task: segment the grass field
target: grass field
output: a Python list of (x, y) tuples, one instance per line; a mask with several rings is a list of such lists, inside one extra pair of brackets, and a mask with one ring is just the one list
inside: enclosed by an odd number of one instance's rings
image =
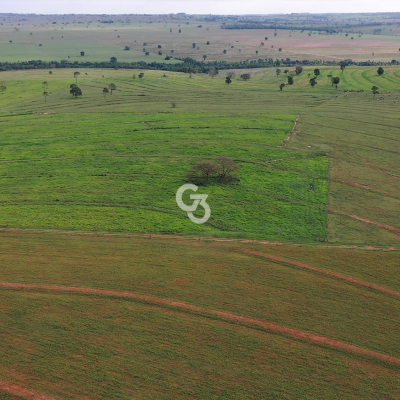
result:
[[(71, 61), (107, 61), (114, 56), (120, 61), (177, 62), (173, 59), (164, 61), (166, 56), (177, 57), (190, 57), (200, 61), (207, 55), (206, 61), (233, 61), (270, 58), (308, 60), (334, 60), (351, 59), (358, 61), (375, 60), (399, 60), (400, 31), (396, 25), (388, 27), (383, 19), (379, 21), (382, 25), (370, 27), (342, 28), (342, 32), (334, 34), (319, 33), (318, 31), (278, 29), (275, 36), (275, 29), (247, 29), (237, 30), (221, 29), (221, 22), (208, 22), (187, 17), (173, 18), (166, 16), (135, 16), (123, 18), (109, 17), (115, 23), (107, 24), (99, 22), (105, 17), (95, 16), (32, 16), (25, 21), (18, 21), (12, 16), (4, 16), (3, 23), (0, 27), (0, 61), (23, 61), (36, 60), (49, 61), (67, 59)], [(381, 29), (379, 36), (372, 34), (374, 29)], [(132, 50), (124, 51), (125, 46), (129, 46)], [(81, 58), (80, 51), (85, 51), (85, 56)], [(147, 57), (142, 48), (150, 53)], [(160, 50), (163, 55), (157, 55)]]
[[(68, 85), (74, 82), (73, 71), (58, 70), (49, 76), (46, 71), (28, 72), (3, 72), (0, 78), (7, 82), (7, 89), (0, 99), (2, 126), (1, 175), (3, 191), (0, 196), (2, 212), (0, 218), (2, 227), (48, 228), (127, 231), (258, 238), (274, 240), (308, 241), (328, 236), (330, 241), (398, 244), (400, 194), (397, 183), (400, 178), (398, 167), (398, 120), (400, 79), (398, 67), (388, 67), (383, 76), (377, 76), (375, 68), (347, 68), (344, 73), (324, 68), (315, 88), (309, 87), (307, 69), (280, 93), (278, 85), (287, 79), (283, 74), (277, 79), (274, 70), (256, 70), (248, 82), (236, 79), (230, 86), (224, 83), (223, 74), (215, 78), (147, 71), (143, 79), (132, 79), (132, 72), (91, 70), (79, 77), (78, 82), (85, 95), (74, 100), (68, 93)], [(185, 182), (184, 174), (196, 161), (211, 160), (220, 154), (233, 158), (241, 167), (241, 180), (239, 185), (209, 185), (205, 188), (213, 211), (210, 223), (202, 226), (193, 225), (175, 204), (175, 192)], [(104, 98), (102, 88), (113, 81), (118, 90)], [(334, 74), (342, 78), (337, 91), (326, 76)], [(41, 94), (43, 80), (47, 80), (50, 94), (46, 101)], [(369, 88), (376, 84), (382, 93), (374, 100)], [(315, 191), (309, 191), (309, 183), (315, 184)], [(365, 91), (343, 93), (344, 89)], [(300, 123), (292, 130), (297, 116)], [(328, 196), (328, 161), (330, 191)]]
[[(375, 68), (322, 68), (316, 87), (309, 86), (309, 67), (281, 92), (278, 84), (288, 81), (284, 73), (277, 77), (275, 69), (252, 70), (250, 81), (239, 80), (240, 70), (230, 85), (225, 84), (224, 70), (216, 77), (146, 71), (143, 79), (131, 77), (140, 71), (79, 69), (78, 84), (84, 95), (73, 99), (69, 92), (74, 70), (0, 72), (0, 79), (7, 88), (0, 96), (0, 387), (0, 399), (221, 399), (400, 399), (400, 354), (398, 343), (400, 308), (399, 254), (400, 222), (399, 149), (400, 68), (392, 65), (379, 77)], [(201, 185), (199, 192), (207, 194), (212, 213), (208, 223), (195, 226), (176, 205), (175, 192), (185, 182), (184, 173), (197, 161), (214, 159), (218, 155), (230, 156), (241, 167), (239, 183)], [(117, 89), (105, 97), (101, 89), (114, 82)], [(341, 77), (338, 89), (331, 85), (328, 75)], [(374, 99), (370, 88), (378, 85), (379, 92)], [(43, 97), (43, 81), (50, 95)]]
[[(146, 73), (143, 82), (131, 79), (131, 73), (123, 72), (112, 78), (119, 89), (105, 99), (101, 92), (106, 80), (91, 72), (79, 82), (85, 94), (77, 100), (65, 95), (68, 80), (56, 71), (49, 81), (50, 95), (46, 103), (40, 97), (40, 81), (7, 79), (10, 89), (5, 96), (4, 111), (9, 114), (2, 118), (3, 145), (0, 160), (3, 183), (1, 223), (3, 227), (50, 228), (92, 230), (111, 230), (249, 237), (294, 240), (301, 238), (308, 240), (326, 236), (326, 219), (328, 158), (293, 150), (289, 155), (282, 142), (293, 127), (296, 117), (293, 110), (269, 112), (261, 114), (261, 110), (248, 113), (252, 102), (262, 103), (260, 98), (269, 96), (263, 89), (254, 90), (257, 83), (228, 88), (220, 79), (188, 78), (181, 74), (164, 78), (161, 73)], [(197, 226), (176, 206), (175, 193), (184, 182), (185, 172), (198, 161), (209, 160), (221, 155), (232, 157), (241, 167), (241, 184), (209, 185), (203, 189), (209, 194), (212, 217), (208, 225)], [(178, 108), (172, 108), (167, 97), (177, 99)], [(202, 107), (199, 101), (207, 102), (214, 111)], [(25, 98), (13, 103), (23, 90)], [(315, 192), (309, 190), (310, 180), (315, 184)], [(224, 96), (226, 104), (223, 108), (221, 103)], [(246, 109), (241, 108), (247, 97)], [(234, 104), (240, 95), (240, 104)], [(222, 112), (230, 107), (228, 115)], [(236, 91), (234, 98), (229, 93)]]
[[(146, 398), (261, 398), (307, 398), (397, 398), (400, 371), (397, 365), (274, 333), (242, 323), (230, 323), (220, 317), (211, 318), (193, 311), (120, 298), (3, 288), (0, 311), (3, 323), (0, 329), (1, 341), (0, 374), (5, 381), (23, 384), (29, 381), (31, 390), (61, 398)], [(0, 272), (3, 281), (113, 289), (177, 300), (203, 307), (239, 314), (322, 335), (396, 357), (400, 355), (396, 344), (400, 309), (398, 299), (331, 278), (242, 253), (250, 246), (266, 253), (279, 255), (307, 262), (310, 257), (315, 265), (397, 289), (398, 282), (386, 280), (380, 270), (393, 277), (397, 268), (398, 252), (374, 252), (362, 250), (295, 248), (288, 246), (225, 244), (216, 242), (140, 240), (136, 239), (35, 234), (2, 233)], [(374, 266), (367, 272), (354, 268), (361, 265), (364, 259)]]

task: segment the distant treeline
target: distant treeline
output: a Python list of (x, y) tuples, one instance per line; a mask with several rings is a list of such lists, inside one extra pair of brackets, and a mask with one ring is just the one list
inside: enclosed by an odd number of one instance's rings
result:
[(60, 68), (87, 68), (110, 69), (137, 69), (158, 70), (174, 72), (199, 73), (208, 73), (213, 70), (243, 69), (277, 67), (294, 67), (298, 65), (307, 66), (340, 66), (341, 62), (347, 66), (351, 65), (358, 66), (377, 66), (392, 65), (392, 62), (384, 62), (368, 61), (356, 62), (352, 60), (338, 61), (306, 60), (276, 59), (269, 58), (265, 59), (252, 60), (233, 62), (219, 61), (207, 62), (197, 61), (191, 58), (183, 58), (181, 63), (171, 64), (152, 62), (148, 63), (143, 61), (135, 62), (118, 62), (113, 61), (95, 62), (83, 62), (62, 60), (61, 62), (53, 61), (48, 62), (39, 60), (35, 60), (22, 62), (0, 62), (0, 71), (38, 69), (46, 69), (50, 70)]
[(338, 33), (339, 31), (331, 27), (304, 26), (294, 26), (289, 24), (281, 25), (268, 25), (260, 23), (252, 22), (247, 22), (245, 23), (223, 24), (222, 23), (221, 28), (222, 29), (238, 30), (243, 29), (257, 29), (282, 30), (311, 31), (324, 32), (332, 34)]

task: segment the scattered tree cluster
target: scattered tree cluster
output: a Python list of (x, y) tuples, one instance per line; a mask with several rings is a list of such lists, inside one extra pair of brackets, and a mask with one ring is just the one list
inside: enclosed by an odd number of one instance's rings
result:
[(220, 183), (225, 182), (234, 182), (239, 180), (239, 176), (238, 172), (240, 168), (230, 157), (220, 156), (214, 159), (214, 161), (201, 161), (192, 166), (186, 174), (186, 179), (192, 183), (205, 185), (211, 182)]

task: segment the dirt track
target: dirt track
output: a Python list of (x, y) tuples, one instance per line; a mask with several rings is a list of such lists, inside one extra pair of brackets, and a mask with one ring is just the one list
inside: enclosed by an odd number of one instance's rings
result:
[(342, 183), (347, 185), (356, 187), (367, 190), (372, 192), (377, 193), (391, 197), (398, 199), (400, 199), (400, 197), (395, 195), (388, 192), (382, 191), (375, 189), (370, 188), (369, 186), (363, 185), (357, 183), (344, 180), (337, 178), (332, 178), (331, 180), (333, 181)]
[(396, 297), (400, 297), (400, 292), (377, 285), (343, 274), (321, 268), (312, 266), (311, 265), (291, 260), (270, 254), (265, 253), (248, 249), (236, 249), (239, 251), (258, 256), (263, 257), (275, 262), (287, 264), (294, 266), (294, 267), (313, 271), (340, 279), (356, 285), (365, 287)]
[(304, 331), (280, 325), (276, 323), (214, 309), (208, 309), (179, 301), (151, 296), (132, 292), (89, 288), (31, 284), (4, 282), (0, 282), (0, 288), (41, 291), (46, 291), (62, 293), (68, 292), (70, 293), (99, 295), (116, 297), (133, 299), (160, 306), (165, 306), (206, 316), (218, 317), (222, 320), (252, 327), (265, 329), (267, 331), (284, 335), (291, 338), (298, 339), (344, 351), (357, 355), (365, 356), (400, 366), (400, 358), (395, 357), (360, 347), (324, 336), (314, 334)]
[(329, 212), (336, 214), (345, 216), (362, 222), (376, 226), (390, 231), (395, 232), (400, 235), (400, 228), (395, 227), (379, 223), (353, 215), (347, 214), (336, 210), (330, 209)]

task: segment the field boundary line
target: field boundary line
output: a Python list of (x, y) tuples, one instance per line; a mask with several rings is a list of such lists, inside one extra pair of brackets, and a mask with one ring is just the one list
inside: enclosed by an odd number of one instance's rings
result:
[(56, 400), (56, 398), (54, 397), (49, 396), (21, 386), (17, 385), (17, 384), (5, 382), (0, 380), (0, 390), (1, 390), (9, 394), (18, 396), (31, 400)]
[(216, 309), (209, 309), (191, 304), (181, 301), (171, 299), (163, 298), (126, 291), (119, 291), (107, 289), (102, 289), (53, 285), (32, 284), (9, 282), (0, 282), (0, 288), (10, 289), (54, 292), (63, 293), (69, 293), (95, 295), (132, 299), (159, 306), (169, 307), (183, 311), (192, 312), (199, 315), (217, 318), (224, 321), (238, 324), (249, 327), (260, 328), (269, 332), (283, 335), (296, 340), (301, 340), (318, 345), (327, 346), (334, 349), (347, 352), (352, 354), (371, 358), (400, 366), (400, 358), (392, 356), (345, 342), (320, 335), (281, 325), (277, 323), (246, 316)]
[(181, 235), (154, 233), (149, 232), (115, 231), (89, 231), (60, 229), (40, 228), (20, 228), (0, 227), (0, 234), (5, 233), (27, 235), (49, 234), (74, 237), (85, 236), (91, 236), (100, 238), (104, 237), (125, 238), (129, 238), (139, 240), (157, 239), (162, 240), (193, 241), (207, 241), (227, 243), (262, 244), (280, 246), (303, 246), (333, 248), (341, 248), (356, 249), (372, 251), (400, 251), (399, 247), (393, 247), (394, 243), (379, 247), (375, 247), (368, 245), (361, 245), (348, 243), (323, 245), (319, 243), (309, 242), (291, 242), (271, 241), (259, 239), (243, 238), (230, 238), (187, 235), (188, 236)]
[(270, 254), (249, 249), (235, 249), (242, 252), (253, 255), (265, 258), (275, 262), (287, 264), (301, 269), (317, 272), (321, 274), (327, 275), (354, 284), (358, 286), (366, 287), (380, 292), (386, 294), (396, 297), (400, 297), (400, 292), (388, 288), (355, 278), (351, 276), (328, 270), (323, 268), (317, 267), (304, 263), (297, 261), (292, 260)]

